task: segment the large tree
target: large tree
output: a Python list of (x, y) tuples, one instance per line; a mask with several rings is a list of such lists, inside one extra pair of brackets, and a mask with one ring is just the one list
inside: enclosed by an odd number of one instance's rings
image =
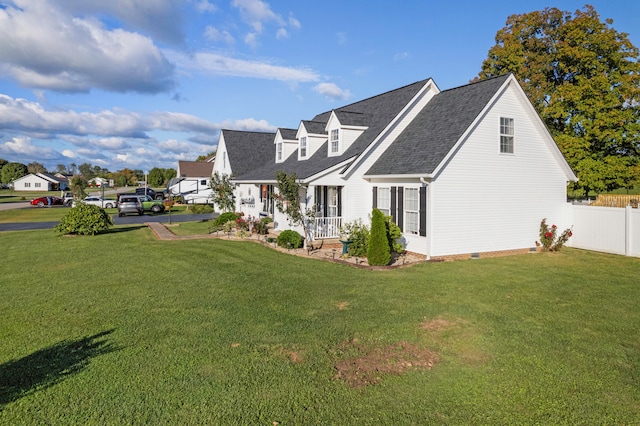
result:
[(15, 180), (28, 174), (27, 168), (24, 164), (15, 162), (11, 162), (4, 165), (0, 171), (0, 179), (3, 183), (7, 184), (12, 182)]
[(34, 173), (32, 174), (41, 173), (47, 173), (47, 169), (46, 168), (43, 164), (36, 162), (32, 162), (28, 164), (27, 165), (27, 169), (29, 173)]
[(488, 57), (483, 63), (479, 78), (484, 79), (511, 72), (515, 74), (536, 109), (554, 137), (561, 150), (579, 178), (576, 188), (599, 191), (629, 186), (632, 181), (639, 178), (640, 132), (640, 74), (639, 51), (629, 40), (627, 34), (618, 32), (611, 27), (613, 21), (608, 19), (603, 22), (593, 7), (588, 5), (573, 14), (553, 8), (508, 17), (505, 28), (498, 31), (495, 45), (489, 51)]

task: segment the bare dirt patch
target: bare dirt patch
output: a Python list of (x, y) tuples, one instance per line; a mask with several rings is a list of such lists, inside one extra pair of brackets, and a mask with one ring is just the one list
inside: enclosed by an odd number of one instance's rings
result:
[(400, 374), (409, 370), (431, 369), (438, 360), (438, 356), (432, 351), (407, 342), (400, 342), (381, 348), (374, 348), (362, 356), (338, 361), (335, 366), (337, 379), (344, 380), (350, 387), (359, 388), (378, 383), (382, 380), (384, 375), (393, 374)]
[(425, 320), (420, 324), (420, 328), (427, 331), (441, 331), (451, 329), (459, 324), (459, 320), (448, 320), (440, 318), (435, 318), (437, 319)]
[(340, 310), (347, 310), (350, 304), (351, 303), (344, 301), (340, 302), (339, 301), (336, 305), (339, 311)]

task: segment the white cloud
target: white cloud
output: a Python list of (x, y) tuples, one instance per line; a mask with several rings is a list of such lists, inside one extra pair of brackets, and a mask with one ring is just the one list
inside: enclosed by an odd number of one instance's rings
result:
[(256, 33), (261, 33), (263, 29), (263, 23), (272, 21), (280, 25), (284, 25), (284, 20), (279, 15), (272, 11), (268, 3), (261, 0), (233, 0), (231, 5), (239, 9), (242, 18), (247, 24), (251, 25)]
[(336, 84), (332, 83), (320, 83), (314, 86), (313, 90), (331, 99), (338, 100), (344, 100), (348, 99), (351, 95), (350, 91), (339, 88)]
[(217, 11), (218, 7), (207, 0), (201, 0), (196, 2), (196, 10), (201, 13), (212, 13), (216, 11)]
[(315, 72), (306, 68), (298, 68), (286, 67), (263, 62), (246, 60), (228, 57), (220, 54), (203, 52), (188, 56), (178, 52), (166, 52), (166, 55), (172, 59), (177, 65), (185, 70), (194, 70), (213, 75), (220, 75), (240, 77), (258, 78), (291, 82), (314, 82), (319, 80), (319, 75)]
[(393, 61), (399, 61), (404, 60), (410, 58), (410, 54), (408, 52), (404, 51), (405, 52), (400, 52), (394, 55)]
[(40, 158), (40, 161), (59, 157), (58, 153), (54, 150), (50, 148), (33, 145), (31, 138), (24, 136), (17, 136), (1, 144), (0, 145), (0, 154), (7, 157), (16, 156), (22, 156)]
[[(47, 8), (51, 8), (53, 4), (57, 4), (61, 10), (72, 15), (110, 15), (120, 21), (124, 28), (137, 32), (142, 32), (165, 42), (180, 45), (184, 43), (183, 25), (185, 20), (181, 0), (84, 0), (19, 0), (15, 3), (31, 3), (36, 2), (45, 4)], [(202, 12), (215, 10), (215, 6), (203, 0), (196, 3), (196, 11)]]
[(131, 91), (153, 93), (171, 90), (175, 85), (174, 67), (154, 44), (150, 38), (120, 29), (108, 30), (97, 20), (90, 18), (86, 19), (70, 16), (47, 0), (15, 0), (17, 7), (0, 8), (0, 68), (24, 86), (37, 89), (47, 89), (68, 92), (85, 92), (95, 88), (119, 92)]
[(251, 32), (246, 35), (244, 39), (245, 43), (249, 46), (253, 48), (257, 48), (259, 44), (257, 38), (257, 33)]
[(284, 28), (279, 28), (276, 33), (276, 38), (280, 40), (281, 39), (289, 38), (288, 37), (289, 35), (286, 29)]
[(234, 37), (227, 31), (221, 31), (212, 26), (207, 26), (205, 29), (205, 37), (209, 40), (215, 42), (221, 41), (229, 45), (235, 43)]
[(289, 16), (289, 23), (293, 28), (300, 29), (301, 27), (301, 23), (294, 17), (292, 13), (290, 13)]

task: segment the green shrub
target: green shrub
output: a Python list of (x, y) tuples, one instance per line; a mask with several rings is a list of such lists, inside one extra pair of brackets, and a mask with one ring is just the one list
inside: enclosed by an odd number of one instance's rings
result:
[(75, 207), (71, 208), (69, 212), (63, 217), (58, 225), (53, 229), (57, 232), (65, 234), (94, 235), (102, 231), (109, 229), (113, 224), (111, 217), (106, 213), (104, 209), (94, 205), (89, 205), (82, 203), (78, 203)]
[(367, 253), (368, 264), (374, 266), (383, 266), (389, 264), (390, 260), (391, 260), (389, 242), (387, 236), (387, 230), (385, 216), (379, 209), (373, 209), (372, 214), (372, 220), (370, 236)]
[(400, 240), (402, 237), (402, 232), (400, 228), (394, 223), (391, 216), (385, 216), (387, 236), (390, 249), (392, 253), (400, 253), (404, 252), (404, 246)]
[(346, 235), (351, 242), (348, 247), (348, 253), (350, 256), (365, 257), (367, 254), (367, 247), (370, 236), (370, 232), (368, 226), (363, 223), (361, 219), (356, 219), (355, 221), (347, 223), (341, 228), (341, 232)]
[(207, 204), (191, 204), (187, 206), (187, 212), (193, 214), (204, 214), (211, 213), (213, 212), (213, 208), (211, 205)]
[(215, 220), (215, 224), (221, 226), (225, 224), (230, 221), (232, 221), (235, 223), (236, 219), (239, 217), (236, 213), (232, 212), (227, 212), (220, 214)]
[(286, 230), (279, 234), (276, 241), (278, 246), (285, 248), (301, 248), (303, 244), (303, 239), (301, 235), (297, 232), (293, 230)]

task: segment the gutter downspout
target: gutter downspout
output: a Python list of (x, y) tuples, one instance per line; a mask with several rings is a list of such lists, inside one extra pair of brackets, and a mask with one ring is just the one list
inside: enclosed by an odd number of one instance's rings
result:
[[(431, 237), (430, 239), (431, 231), (431, 227), (426, 225), (429, 223), (431, 216), (429, 209), (430, 204), (427, 199), (425, 201), (427, 208), (427, 224), (425, 224), (426, 228), (426, 247), (427, 251), (426, 260), (429, 261), (431, 257), (430, 255), (431, 251)], [(424, 176), (419, 178), (421, 184), (428, 188), (429, 184)], [(427, 191), (425, 191), (425, 195), (427, 198)]]

